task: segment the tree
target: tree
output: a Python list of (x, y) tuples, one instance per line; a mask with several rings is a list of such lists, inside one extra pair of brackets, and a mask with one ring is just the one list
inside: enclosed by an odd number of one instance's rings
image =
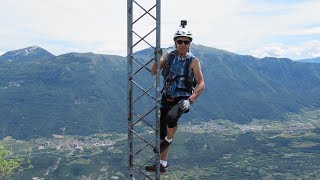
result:
[(23, 170), (32, 168), (33, 167), (31, 164), (30, 160), (28, 158), (27, 160), (23, 158), (15, 156), (8, 156), (10, 153), (4, 146), (0, 145), (0, 177), (8, 177), (18, 173), (23, 172)]

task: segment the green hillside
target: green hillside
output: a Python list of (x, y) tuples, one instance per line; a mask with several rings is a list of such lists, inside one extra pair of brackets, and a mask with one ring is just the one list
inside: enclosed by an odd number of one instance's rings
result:
[(251, 56), (245, 56), (219, 50), (199, 45), (193, 48), (193, 53), (197, 55), (202, 61), (202, 66), (206, 84), (206, 88), (201, 98), (197, 111), (196, 117), (204, 114), (213, 119), (219, 118), (228, 119), (239, 123), (250, 122), (253, 118), (263, 119), (284, 119), (285, 112), (297, 112), (302, 108), (319, 108), (320, 104), (320, 85), (320, 68), (319, 64), (311, 64), (299, 63), (288, 59), (268, 58), (258, 59)]
[[(96, 133), (115, 132), (127, 132), (127, 68), (126, 57), (87, 53), (71, 53), (55, 56), (40, 48), (31, 47), (6, 53), (0, 57), (0, 138), (11, 136), (17, 139), (26, 139), (45, 136), (47, 137), (53, 134), (80, 135), (88, 135)], [(227, 119), (233, 122), (244, 123), (250, 122), (255, 119), (276, 120), (286, 120), (286, 113), (292, 112), (297, 113), (303, 108), (316, 109), (320, 107), (320, 63), (300, 63), (287, 59), (267, 58), (259, 59), (251, 56), (241, 55), (200, 45), (192, 45), (192, 52), (200, 58), (206, 84), (205, 91), (191, 108), (191, 112), (182, 118), (181, 122), (195, 121), (200, 122), (218, 119)], [(146, 85), (152, 85), (154, 79), (146, 70), (137, 80)], [(134, 55), (142, 61), (149, 61), (153, 53), (149, 48)], [(142, 101), (142, 105), (135, 108), (142, 110), (149, 105), (147, 101)]]
[(1, 123), (0, 130), (1, 138), (8, 135), (18, 138), (29, 138), (41, 136), (49, 136), (54, 133), (59, 134), (80, 134), (85, 135), (99, 132), (116, 131), (122, 131), (126, 127), (118, 121), (124, 121), (126, 112), (126, 101), (119, 101), (126, 93), (125, 84), (126, 68), (126, 63), (125, 58), (117, 56), (97, 55), (89, 53), (85, 54), (70, 53), (56, 57), (50, 60), (35, 59), (31, 61), (0, 61), (0, 100), (1, 104), (0, 115)]

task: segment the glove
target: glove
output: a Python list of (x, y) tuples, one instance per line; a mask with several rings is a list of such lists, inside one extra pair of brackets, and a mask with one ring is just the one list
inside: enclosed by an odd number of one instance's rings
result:
[(181, 100), (178, 104), (180, 109), (184, 112), (188, 110), (191, 104), (189, 100)]

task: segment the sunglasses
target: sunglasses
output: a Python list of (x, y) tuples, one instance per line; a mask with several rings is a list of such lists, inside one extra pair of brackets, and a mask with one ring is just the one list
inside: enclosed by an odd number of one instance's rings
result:
[(185, 43), (183, 44), (188, 45), (190, 44), (190, 41), (188, 40), (182, 41), (184, 40), (177, 40), (175, 41), (179, 44)]

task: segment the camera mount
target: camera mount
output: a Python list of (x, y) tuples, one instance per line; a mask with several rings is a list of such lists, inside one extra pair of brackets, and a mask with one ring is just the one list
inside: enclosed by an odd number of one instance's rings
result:
[(187, 26), (187, 21), (185, 20), (181, 20), (181, 27), (184, 28), (185, 28), (186, 24)]

